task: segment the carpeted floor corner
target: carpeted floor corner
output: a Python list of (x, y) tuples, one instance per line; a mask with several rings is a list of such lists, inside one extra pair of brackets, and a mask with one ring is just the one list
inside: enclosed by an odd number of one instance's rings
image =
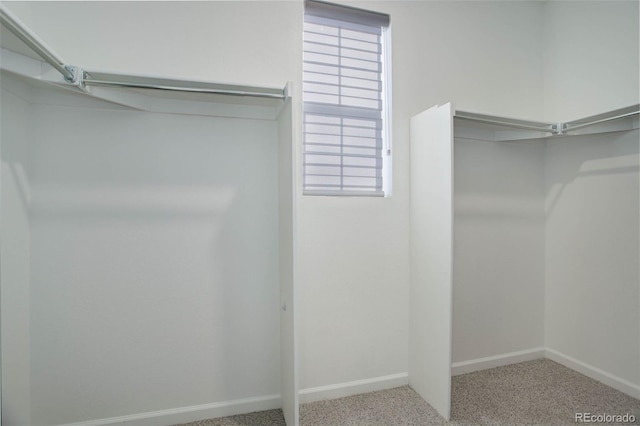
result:
[[(583, 413), (621, 415), (628, 413), (636, 417), (634, 424), (640, 424), (640, 401), (550, 360), (542, 359), (457, 376), (452, 379), (452, 420), (447, 422), (415, 392), (407, 386), (332, 400), (316, 402), (300, 405), (301, 426), (414, 426), (444, 424), (457, 425), (556, 425), (575, 424), (575, 413)], [(284, 426), (285, 422), (280, 409), (191, 423), (187, 426)]]
[(374, 392), (328, 401), (320, 401), (301, 405), (301, 425), (342, 425), (346, 426), (381, 425), (418, 425), (441, 424), (445, 423), (443, 418), (415, 392), (407, 386)]
[(452, 419), (454, 423), (468, 424), (523, 425), (539, 424), (552, 425), (575, 424), (575, 413), (610, 414), (632, 414), (637, 418), (633, 424), (640, 424), (640, 401), (566, 367), (547, 359), (536, 360), (477, 372), (454, 377), (452, 383)]

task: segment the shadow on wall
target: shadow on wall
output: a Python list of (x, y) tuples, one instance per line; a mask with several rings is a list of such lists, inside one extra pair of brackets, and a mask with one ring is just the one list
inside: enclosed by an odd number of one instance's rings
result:
[(456, 220), (465, 219), (475, 222), (479, 220), (486, 223), (499, 224), (503, 221), (535, 223), (544, 219), (544, 141), (539, 139), (510, 142), (502, 142), (471, 140), (456, 138), (454, 146), (455, 164), (454, 193), (455, 212)]
[(6, 167), (10, 172), (16, 185), (15, 185), (21, 201), (24, 211), (29, 211), (31, 196), (31, 192), (29, 184), (29, 181), (25, 167), (21, 163), (11, 162), (3, 162), (1, 167)]
[[(639, 156), (638, 130), (633, 130), (600, 135), (596, 134), (587, 136), (566, 136), (547, 140), (546, 155), (546, 168), (545, 172), (547, 199), (546, 204), (546, 211), (548, 216), (553, 213), (567, 186), (575, 183), (583, 179), (596, 178), (603, 183), (608, 182), (617, 175), (636, 174), (640, 173)], [(616, 183), (612, 180), (609, 182), (611, 191), (616, 191)]]
[[(31, 424), (66, 423), (217, 402), (277, 393), (278, 380), (277, 183), (276, 123), (259, 120), (227, 119), (76, 107), (71, 115), (68, 107), (37, 104), (30, 110), (34, 133), (28, 142), (33, 171), (30, 187), (21, 184), (21, 202), (29, 201), (31, 250), (27, 267), (30, 271), (30, 326)], [(26, 182), (20, 168), (15, 166), (11, 173)]]
[(63, 183), (57, 184), (41, 183), (33, 188), (32, 208), (36, 216), (56, 221), (76, 223), (85, 219), (95, 221), (107, 219), (118, 221), (141, 221), (158, 220), (162, 221), (181, 220), (195, 220), (219, 223), (227, 213), (237, 193), (237, 188), (229, 186), (217, 185), (198, 187), (194, 186), (148, 185), (123, 185), (75, 184)]
[(225, 259), (220, 266), (225, 285), (219, 286), (220, 300), (212, 300), (211, 306), (215, 313), (214, 320), (208, 327), (214, 341), (219, 342), (214, 356), (219, 358), (218, 362), (213, 362), (211, 380), (226, 390), (225, 399), (238, 399), (250, 396), (279, 395), (280, 371), (280, 324), (278, 268), (278, 223), (277, 194), (275, 189), (267, 191), (252, 191), (256, 184), (248, 183), (241, 191), (251, 191), (252, 195), (236, 198), (225, 216), (225, 221), (218, 239), (212, 246), (212, 259)]

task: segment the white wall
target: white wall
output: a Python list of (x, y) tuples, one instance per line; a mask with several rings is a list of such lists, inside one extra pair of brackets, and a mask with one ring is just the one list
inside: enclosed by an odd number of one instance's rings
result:
[[(399, 373), (407, 371), (409, 238), (409, 117), (435, 104), (453, 101), (457, 108), (525, 118), (574, 118), (637, 102), (637, 1), (620, 4), (609, 2), (391, 2), (363, 1), (350, 4), (391, 14), (393, 50), (393, 106), (394, 196), (389, 199), (298, 197), (298, 265), (301, 387), (305, 388)], [(88, 68), (245, 84), (282, 86), (289, 80), (300, 86), (302, 2), (59, 2), (9, 3), (9, 7), (68, 61)], [(478, 339), (489, 342), (497, 339), (491, 320), (478, 327)], [(531, 325), (531, 334), (517, 337), (513, 348), (539, 341), (539, 330)], [(47, 227), (43, 218), (34, 231), (50, 241), (63, 237)], [(151, 404), (178, 406), (186, 401), (166, 395)], [(504, 302), (487, 294), (487, 308), (500, 312)], [(46, 319), (39, 314), (33, 325), (38, 333), (47, 331)], [(459, 360), (477, 354), (458, 345)], [(96, 329), (117, 330), (119, 325), (104, 321)], [(93, 417), (106, 413), (109, 407), (91, 407)], [(504, 312), (504, 323), (518, 318), (519, 312)], [(42, 355), (34, 363), (40, 373), (47, 363)], [(125, 264), (123, 253), (116, 253), (111, 262)], [(496, 344), (493, 355), (512, 348)], [(88, 325), (75, 324), (75, 331), (88, 332)], [(108, 316), (108, 306), (90, 305)], [(103, 392), (119, 389), (107, 380)], [(203, 316), (211, 315), (211, 308), (199, 305)], [(144, 294), (132, 294), (128, 303), (142, 299)], [(46, 311), (41, 299), (34, 297), (35, 306)], [(82, 297), (97, 298), (102, 294), (97, 290)], [(492, 356), (487, 346), (476, 352)], [(54, 150), (52, 157), (70, 162)], [(61, 357), (63, 348), (57, 346), (54, 357)], [(56, 267), (40, 253), (43, 264)], [(204, 244), (202, 237), (194, 237), (195, 244)], [(74, 373), (75, 380), (82, 380), (83, 374)]]
[[(89, 108), (81, 107), (34, 104), (31, 122), (34, 126), (31, 242), (31, 355), (32, 425), (58, 424), (279, 394), (279, 314), (277, 222), (277, 123), (269, 121), (144, 113), (113, 108), (96, 102)], [(53, 105), (62, 103), (49, 97)]]
[(508, 142), (494, 142), (455, 138), (455, 173), (454, 282), (453, 363), (544, 347), (544, 309), (545, 231), (544, 140)]
[[(457, 107), (511, 116), (538, 118), (543, 116), (542, 36), (541, 32), (542, 2), (353, 2), (357, 6), (391, 14), (393, 51), (393, 104), (394, 196), (388, 199), (300, 197), (298, 204), (298, 263), (301, 389), (407, 372), (407, 360), (409, 277), (409, 116), (437, 103), (454, 101)], [(122, 72), (159, 74), (174, 77), (281, 86), (289, 79), (300, 85), (302, 2), (282, 2), (94, 3), (42, 3), (30, 4), (20, 16), (67, 60), (89, 68), (106, 68)]]
[[(203, 119), (174, 116), (141, 117), (133, 113), (117, 116), (96, 116), (87, 111), (81, 119), (62, 108), (39, 108), (37, 118), (41, 123), (36, 160), (38, 170), (35, 205), (31, 324), (33, 388), (33, 424), (100, 418), (253, 397), (271, 397), (277, 402), (280, 382), (277, 271), (277, 245), (264, 245), (265, 241), (276, 241), (278, 229), (275, 209), (277, 149), (277, 123), (208, 119), (209, 126), (196, 125), (195, 138), (189, 141), (190, 122), (201, 123)], [(118, 71), (283, 87), (301, 65), (295, 53), (300, 36), (295, 25), (282, 25), (283, 7), (301, 11), (301, 3), (229, 3), (220, 8), (213, 3), (165, 3), (131, 3), (55, 4), (37, 3), (8, 5), (63, 57), (89, 68), (108, 68)], [(16, 310), (28, 316), (28, 301), (11, 298)], [(154, 146), (140, 139), (149, 130), (157, 136)], [(70, 139), (48, 140), (45, 129)], [(28, 401), (15, 411), (28, 416)], [(29, 340), (29, 332), (17, 329), (16, 336)], [(81, 32), (92, 40), (77, 45)], [(266, 169), (250, 169), (267, 159)], [(269, 65), (256, 67), (256, 59)], [(177, 23), (175, 34), (167, 31)], [(168, 46), (175, 40), (175, 52)], [(144, 152), (157, 152), (153, 158)], [(225, 182), (227, 172), (233, 181)]]
[(30, 202), (29, 143), (31, 136), (30, 116), (31, 111), (29, 103), (30, 91), (28, 87), (3, 74), (1, 78), (2, 88), (0, 117), (2, 121), (1, 140), (1, 208), (0, 281), (2, 285), (1, 311), (2, 337), (2, 423), (10, 425), (30, 425), (30, 405), (31, 401), (30, 382), (30, 242), (29, 206)]
[(635, 0), (607, 1), (548, 1), (544, 7), (544, 44), (545, 60), (544, 89), (545, 97), (544, 110), (546, 119), (557, 121), (572, 120), (640, 103), (639, 32), (639, 2)]
[(142, 2), (132, 1), (64, 2), (6, 2), (2, 2), (31, 28), (65, 60), (88, 70), (95, 70), (154, 75), (221, 82), (282, 87), (288, 82), (299, 78), (297, 71), (302, 66), (300, 59), (302, 3), (289, 1), (213, 1), (194, 2), (172, 1)]
[(374, 2), (353, 3), (360, 6), (384, 11), (391, 14), (394, 65), (393, 69), (394, 115), (394, 126), (402, 128), (409, 117), (434, 105), (452, 101), (457, 109), (500, 115), (537, 119), (543, 117), (542, 30), (542, 4), (537, 2), (463, 1)]
[(438, 103), (453, 101), (457, 107), (511, 116), (540, 117), (542, 109), (541, 27), (541, 3), (470, 2), (354, 2), (353, 5), (391, 14), (393, 66), (393, 152), (394, 158), (393, 197), (383, 199), (302, 197), (299, 210), (301, 279), (301, 388), (318, 386), (407, 372), (409, 278), (409, 116)]
[[(640, 278), (638, 274), (638, 213), (638, 131), (608, 135), (564, 138), (548, 142), (546, 157), (546, 183), (547, 187), (545, 340), (547, 346), (559, 360), (582, 369), (581, 363), (587, 365), (585, 372), (599, 371), (599, 378), (632, 394), (640, 396)], [(545, 37), (545, 118), (555, 120), (570, 120), (640, 103), (639, 74), (639, 1), (615, 1), (547, 2), (544, 7)]]
[[(390, 2), (364, 1), (350, 4), (391, 14), (393, 50), (393, 106), (394, 196), (389, 199), (298, 197), (298, 265), (301, 387), (305, 388), (400, 373), (407, 370), (409, 237), (408, 213), (409, 199), (409, 117), (435, 104), (453, 101), (457, 108), (532, 119), (574, 118), (637, 102), (637, 74), (637, 41), (637, 1), (603, 7), (603, 2)], [(90, 68), (237, 83), (282, 86), (289, 80), (300, 86), (302, 2), (215, 2), (161, 3), (41, 2), (9, 6), (68, 61)], [(513, 348), (539, 340), (539, 330), (532, 326), (530, 335), (516, 338)], [(500, 313), (501, 300), (488, 294), (486, 303)], [(459, 360), (477, 355), (458, 346)], [(497, 339), (486, 322), (486, 342)], [(509, 312), (504, 322), (517, 318), (518, 312)], [(494, 355), (512, 347), (496, 345)], [(582, 55), (586, 47), (598, 53)], [(484, 346), (477, 353), (492, 355)], [(460, 324), (464, 317), (453, 318)]]
[(562, 355), (576, 359), (609, 375), (635, 385), (635, 395), (640, 397), (640, 333), (639, 216), (639, 134), (637, 130), (607, 135), (570, 137), (549, 141), (546, 156), (547, 215), (546, 232), (546, 323), (545, 328), (546, 346)]
[[(639, 102), (638, 55), (638, 0), (562, 1), (551, 0), (546, 2), (443, 1), (418, 2), (351, 1), (351, 5), (392, 13), (395, 63), (394, 104), (408, 103), (413, 114), (433, 105), (455, 100), (458, 108), (533, 119), (570, 120)], [(88, 68), (230, 82), (283, 86), (286, 82), (300, 80), (302, 3), (297, 1), (132, 2), (26, 2), (2, 1), (67, 60)], [(401, 87), (407, 87), (411, 96), (406, 95)], [(110, 24), (118, 21), (118, 31)]]

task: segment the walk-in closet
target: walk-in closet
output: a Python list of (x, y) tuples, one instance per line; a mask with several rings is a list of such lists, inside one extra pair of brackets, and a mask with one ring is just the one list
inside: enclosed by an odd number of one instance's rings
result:
[[(206, 411), (211, 418), (239, 413), (247, 406), (286, 407), (287, 417), (296, 415), (293, 363), (293, 237), (292, 108), (288, 88), (239, 87), (213, 83), (110, 74), (70, 67), (3, 9), (2, 94), (2, 211), (3, 413), (6, 424), (63, 424), (108, 417), (114, 404), (125, 414), (164, 411), (167, 422), (185, 406), (203, 404), (196, 420)], [(168, 385), (176, 380), (184, 385), (177, 387)]]
[[(636, 338), (640, 333), (638, 237), (640, 219), (639, 200), (639, 124), (640, 104), (565, 123), (546, 123), (458, 111), (450, 103), (427, 110), (411, 118), (411, 180), (412, 268), (409, 384), (445, 418), (450, 418), (451, 375), (544, 357), (589, 374), (583, 363), (605, 365), (619, 377), (629, 377), (638, 373), (640, 355)], [(633, 384), (600, 371), (595, 378), (632, 396), (637, 394)], [(503, 356), (488, 357), (498, 346)], [(607, 344), (593, 346), (593, 339)], [(484, 335), (489, 341), (476, 338)]]
[(268, 426), (381, 426), (432, 424), (566, 424), (587, 420), (589, 412), (634, 424), (640, 413), (640, 0), (548, 1), (297, 0), (237, 1), (1, 1), (0, 6), (0, 417), (2, 426), (222, 426), (233, 424)]

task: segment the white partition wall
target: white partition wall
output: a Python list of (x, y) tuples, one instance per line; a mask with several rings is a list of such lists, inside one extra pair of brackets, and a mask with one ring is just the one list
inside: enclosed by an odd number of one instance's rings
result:
[(294, 226), (295, 222), (294, 199), (295, 189), (293, 167), (294, 152), (293, 135), (293, 110), (291, 101), (287, 101), (278, 118), (278, 154), (279, 158), (278, 179), (279, 245), (280, 317), (280, 369), (282, 408), (288, 426), (297, 426), (299, 421), (296, 337), (294, 271), (295, 235)]
[(451, 353), (453, 246), (453, 113), (451, 103), (432, 108), (411, 119), (411, 261), (410, 324), (409, 333), (409, 385), (446, 419), (450, 419), (451, 393)]

